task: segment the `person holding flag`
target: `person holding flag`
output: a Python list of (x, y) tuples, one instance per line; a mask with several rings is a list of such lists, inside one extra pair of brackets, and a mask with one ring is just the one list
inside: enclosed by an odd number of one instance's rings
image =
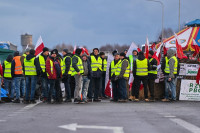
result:
[(150, 50), (149, 53), (149, 58), (148, 56), (150, 65), (150, 71), (148, 71), (148, 77), (149, 75), (148, 82), (148, 86), (150, 93), (151, 96), (150, 101), (155, 101), (154, 96), (154, 90), (155, 84), (155, 80), (157, 77), (157, 60), (154, 58), (153, 57), (154, 53), (153, 50)]

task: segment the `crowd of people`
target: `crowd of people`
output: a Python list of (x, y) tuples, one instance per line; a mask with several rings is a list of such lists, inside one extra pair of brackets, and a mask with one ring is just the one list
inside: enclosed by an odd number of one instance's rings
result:
[[(110, 64), (110, 66), (107, 65), (107, 59), (104, 52), (100, 52), (98, 48), (94, 48), (89, 57), (87, 54), (83, 53), (81, 48), (76, 48), (75, 54), (71, 54), (66, 48), (62, 52), (62, 57), (55, 48), (50, 52), (48, 48), (44, 47), (42, 52), (37, 58), (35, 55), (35, 50), (27, 48), (21, 57), (17, 50), (13, 55), (8, 55), (7, 59), (0, 65), (0, 79), (2, 85), (8, 93), (8, 98), (10, 98), (14, 104), (22, 102), (25, 104), (36, 103), (36, 93), (38, 80), (40, 80), (41, 86), (41, 98), (43, 102), (50, 103), (55, 103), (70, 102), (77, 103), (100, 102), (103, 98), (108, 98), (105, 93), (105, 83), (106, 71), (109, 71), (109, 79), (111, 80), (112, 90), (112, 94), (111, 101), (116, 102), (127, 102), (128, 100), (139, 101), (139, 90), (142, 81), (144, 88), (144, 99), (146, 102), (155, 101), (154, 91), (155, 80), (157, 77), (157, 67), (158, 63), (156, 59), (151, 57), (155, 54), (151, 49), (147, 59), (142, 51), (138, 52), (136, 48), (132, 51), (132, 55), (126, 57), (127, 50), (121, 53), (114, 51), (112, 52), (114, 59)], [(161, 69), (165, 76), (165, 95), (163, 101), (176, 101), (176, 80), (179, 70), (179, 65), (177, 57), (175, 56), (176, 52), (174, 49), (168, 49), (167, 54), (162, 60)], [(134, 78), (131, 91), (129, 90), (129, 86), (128, 82), (132, 72)], [(63, 97), (61, 86), (61, 82), (64, 82), (65, 94)], [(171, 98), (169, 98), (169, 91), (171, 91)], [(0, 96), (0, 103), (3, 102)], [(150, 97), (147, 95), (150, 91)]]

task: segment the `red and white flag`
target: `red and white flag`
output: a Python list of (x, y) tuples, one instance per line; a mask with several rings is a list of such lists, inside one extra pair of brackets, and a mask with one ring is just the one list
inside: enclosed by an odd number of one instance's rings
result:
[(197, 54), (198, 56), (199, 51), (199, 47), (195, 40), (193, 38), (193, 45), (195, 49), (195, 53), (194, 51), (193, 56), (194, 58)]
[(149, 42), (148, 38), (146, 38), (145, 49), (145, 58), (148, 59), (149, 49)]
[(89, 53), (87, 49), (83, 47), (78, 47), (82, 49), (82, 54), (87, 53), (85, 54), (89, 55)]
[(177, 33), (173, 33), (175, 34), (176, 43), (177, 55), (177, 57), (180, 59), (184, 58), (183, 49), (182, 51), (182, 46), (180, 45), (181, 43), (177, 35), (176, 34)]
[(39, 54), (41, 54), (43, 50), (44, 46), (44, 44), (42, 40), (42, 37), (40, 36), (36, 44), (35, 49), (35, 56), (39, 56)]
[(76, 44), (74, 47), (73, 54), (75, 54), (76, 48)]
[(140, 52), (141, 52), (141, 50), (138, 46), (137, 51)]

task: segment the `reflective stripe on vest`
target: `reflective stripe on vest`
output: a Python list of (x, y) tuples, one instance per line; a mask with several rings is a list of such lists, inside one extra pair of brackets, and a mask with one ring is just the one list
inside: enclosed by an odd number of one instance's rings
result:
[[(76, 55), (75, 54), (72, 58), (72, 60), (75, 56), (76, 58), (77, 56), (78, 60), (77, 64), (76, 64), (80, 71), (79, 71), (82, 75), (84, 72), (84, 70), (82, 61), (80, 57)], [(72, 75), (71, 73), (72, 76), (77, 75), (77, 73), (73, 67), (72, 68)]]
[(169, 65), (169, 61), (170, 59), (174, 59), (175, 61), (174, 66), (174, 70), (173, 74), (177, 74), (178, 61), (176, 57), (174, 56), (169, 59), (166, 57), (165, 58), (165, 71), (164, 69), (165, 73), (170, 73)]
[(136, 62), (136, 68), (137, 66), (136, 71), (136, 75), (139, 76), (147, 76), (148, 74), (148, 60), (146, 59), (142, 60), (142, 61), (137, 59)]
[(103, 62), (104, 66), (103, 71), (106, 71), (107, 67), (107, 60), (105, 58)]
[(45, 73), (46, 72), (46, 68), (45, 64), (46, 64), (44, 57), (41, 55), (39, 55), (38, 59), (39, 57), (39, 60), (40, 66), (43, 72)]
[(121, 62), (121, 60), (119, 60), (117, 64), (114, 63), (114, 59), (111, 63), (111, 78), (112, 76), (116, 71), (118, 67)]
[(63, 60), (63, 67), (62, 74), (64, 74), (66, 69), (66, 65), (65, 62), (66, 58), (68, 58), (69, 57), (71, 61), (70, 67), (68, 73), (70, 76), (72, 73), (72, 58), (69, 56), (65, 56)]
[(35, 57), (29, 60), (26, 60), (26, 57), (24, 60), (24, 65), (25, 75), (37, 75), (36, 68), (35, 64), (34, 63)]
[(23, 74), (23, 72), (21, 62), (20, 60), (21, 56), (16, 56), (12, 59), (15, 61), (15, 67), (14, 74), (19, 75)]
[(116, 76), (120, 75), (122, 64), (125, 60), (129, 63), (128, 64), (128, 67), (127, 67), (123, 76), (124, 77), (128, 78), (130, 73), (130, 65), (128, 60), (127, 59), (122, 60), (124, 61), (120, 61), (122, 62), (119, 64), (115, 73)]
[(7, 78), (11, 78), (12, 77), (11, 72), (11, 62), (9, 62), (5, 60), (4, 63), (5, 68), (4, 73), (4, 77)]
[[(157, 74), (157, 67), (156, 70), (151, 70), (147, 73), (153, 74)], [(152, 58), (148, 61), (151, 63), (152, 62), (154, 58)]]
[(97, 61), (96, 59), (92, 54), (91, 56), (91, 65), (92, 71), (97, 71), (99, 68), (102, 72), (102, 61), (101, 57), (98, 57)]

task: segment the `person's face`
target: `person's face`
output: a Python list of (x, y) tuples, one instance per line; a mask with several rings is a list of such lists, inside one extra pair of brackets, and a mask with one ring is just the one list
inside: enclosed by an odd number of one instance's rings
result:
[(127, 54), (127, 51), (124, 51), (125, 54)]
[(124, 56), (120, 56), (120, 59), (124, 59)]
[(31, 53), (29, 52), (24, 53), (27, 55), (28, 55)]
[(150, 54), (147, 56), (151, 58), (153, 56)]
[(101, 59), (102, 57), (104, 60), (105, 56), (106, 55), (101, 55)]
[(98, 50), (94, 50), (94, 55), (98, 55)]
[(88, 59), (86, 58), (88, 57), (84, 56), (81, 58), (85, 61)]
[(120, 56), (119, 55), (115, 55), (114, 59), (115, 57), (115, 60), (119, 60)]
[(49, 54), (49, 51), (45, 51), (43, 54), (46, 56), (50, 55)]
[(54, 58), (56, 58), (57, 55), (55, 54), (50, 55)]
[(137, 55), (137, 51), (134, 51), (133, 54), (134, 55), (136, 56)]
[(63, 56), (67, 54), (66, 52), (62, 51), (62, 54)]

